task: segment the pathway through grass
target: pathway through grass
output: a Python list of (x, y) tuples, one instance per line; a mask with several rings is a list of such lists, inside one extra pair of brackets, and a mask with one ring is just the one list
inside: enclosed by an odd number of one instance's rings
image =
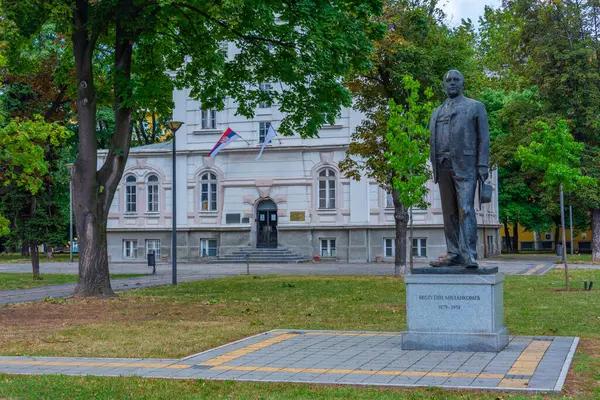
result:
[[(0, 273), (0, 290), (24, 289), (28, 288), (52, 285), (76, 282), (78, 278), (78, 275), (68, 274), (41, 274), (41, 280), (33, 280), (30, 272), (26, 273)], [(127, 278), (141, 276), (145, 276), (145, 274), (111, 274), (111, 279)]]

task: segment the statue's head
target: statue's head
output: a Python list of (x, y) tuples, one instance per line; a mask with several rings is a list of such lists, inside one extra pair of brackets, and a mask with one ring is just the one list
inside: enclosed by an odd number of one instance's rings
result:
[(443, 81), (443, 86), (446, 93), (449, 98), (454, 98), (461, 94), (463, 90), (464, 86), (464, 78), (462, 74), (457, 70), (449, 70), (445, 75)]

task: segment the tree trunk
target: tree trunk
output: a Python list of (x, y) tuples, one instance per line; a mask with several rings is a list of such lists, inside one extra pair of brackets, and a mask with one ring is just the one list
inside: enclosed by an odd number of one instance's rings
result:
[(395, 211), (394, 215), (395, 219), (395, 229), (396, 233), (395, 242), (395, 260), (394, 275), (399, 276), (405, 273), (406, 269), (407, 231), (409, 216), (408, 210), (404, 206), (404, 205), (400, 200), (398, 190), (392, 190), (392, 194)]
[(36, 240), (33, 240), (29, 243), (31, 243), (31, 259), (32, 265), (33, 279), (36, 280), (40, 280), (40, 274), (39, 257), (38, 244)]
[(515, 220), (514, 224), (513, 237), (513, 247), (514, 253), (519, 253), (519, 224), (518, 220)]
[(21, 244), (21, 255), (25, 257), (29, 257), (30, 255), (29, 246), (29, 242), (28, 240), (24, 240)]
[(592, 261), (600, 261), (600, 209), (592, 209), (591, 212), (592, 244)]
[[(96, 215), (93, 209), (89, 209), (84, 219), (81, 223), (77, 217), (78, 232), (86, 232), (78, 236), (79, 252), (79, 276), (78, 283), (73, 293), (75, 297), (99, 296), (104, 297), (110, 297), (115, 296), (110, 283), (108, 257), (107, 251), (106, 228), (107, 221), (106, 214)], [(83, 205), (77, 203), (77, 206), (83, 208)]]
[(93, 78), (92, 60), (96, 37), (92, 37), (88, 31), (88, 2), (83, 0), (78, 0), (73, 12), (76, 25), (76, 29), (73, 34), (73, 41), (78, 87), (77, 102), (76, 102), (79, 126), (79, 135), (78, 156), (72, 171), (73, 177), (73, 195), (75, 222), (79, 236), (79, 276), (78, 283), (74, 291), (74, 296), (114, 296), (110, 283), (106, 248), (106, 220), (103, 206), (99, 201), (99, 197), (102, 193), (102, 189), (97, 179), (97, 144), (95, 138), (97, 102)]
[(124, 99), (130, 97), (131, 61), (133, 36), (122, 27), (133, 7), (131, 0), (119, 0), (117, 6), (122, 12), (116, 17), (115, 69), (114, 88), (115, 132), (111, 137), (106, 159), (100, 170), (97, 170), (97, 144), (95, 135), (96, 123), (96, 96), (93, 78), (92, 58), (99, 32), (88, 32), (88, 2), (84, 0), (77, 0), (74, 15), (76, 29), (73, 34), (73, 42), (78, 86), (77, 107), (79, 126), (79, 136), (78, 157), (73, 168), (73, 192), (75, 224), (78, 233), (79, 253), (79, 278), (73, 296), (115, 296), (110, 284), (106, 233), (108, 212), (124, 170), (131, 143), (131, 108), (123, 105)]
[(52, 246), (51, 246), (47, 243), (46, 242), (44, 246), (45, 248), (45, 257), (48, 259), (52, 259), (54, 258)]
[(513, 252), (513, 249), (511, 237), (508, 225), (508, 220), (504, 220), (503, 224), (504, 226), (505, 238), (506, 248), (506, 252), (511, 253)]

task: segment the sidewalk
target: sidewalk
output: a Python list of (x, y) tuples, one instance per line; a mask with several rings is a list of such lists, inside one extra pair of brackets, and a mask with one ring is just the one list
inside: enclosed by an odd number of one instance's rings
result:
[(534, 337), (512, 336), (507, 347), (498, 353), (446, 351), (402, 350), (400, 332), (311, 331), (279, 329), (263, 333), (180, 359), (103, 358), (71, 357), (0, 357), (0, 373), (33, 375), (60, 374), (75, 376), (136, 376), (150, 378), (231, 380), (240, 381), (317, 383), (339, 385), (366, 385), (406, 387), (437, 387), (447, 389), (494, 390), (517, 390), (533, 392), (559, 392), (562, 388), (579, 340), (574, 337)]

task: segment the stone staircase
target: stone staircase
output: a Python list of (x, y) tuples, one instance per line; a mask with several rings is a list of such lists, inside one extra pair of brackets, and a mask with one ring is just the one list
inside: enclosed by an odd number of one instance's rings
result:
[(248, 247), (233, 251), (232, 253), (226, 255), (220, 256), (216, 259), (210, 261), (210, 263), (246, 263), (248, 256), (248, 261), (251, 263), (296, 263), (309, 261), (311, 260), (284, 248), (252, 248)]

